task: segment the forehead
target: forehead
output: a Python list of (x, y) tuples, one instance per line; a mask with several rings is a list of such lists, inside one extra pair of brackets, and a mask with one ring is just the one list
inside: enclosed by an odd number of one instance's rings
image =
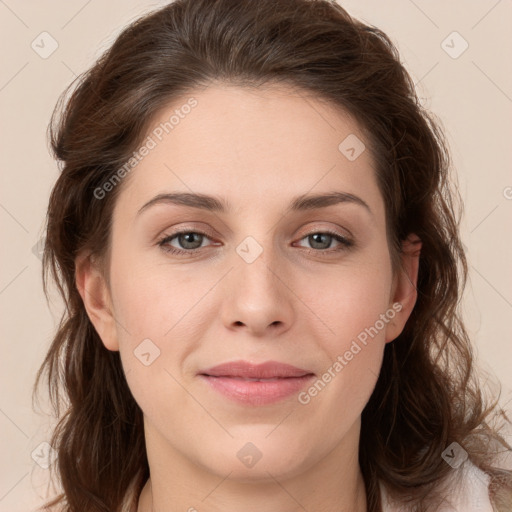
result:
[(138, 208), (155, 195), (175, 191), (209, 194), (229, 198), (229, 203), (241, 208), (245, 205), (282, 207), (289, 198), (310, 192), (315, 193), (336, 190), (365, 196), (364, 200), (377, 206), (380, 197), (375, 177), (374, 162), (361, 128), (355, 120), (341, 109), (304, 93), (281, 86), (268, 86), (264, 88), (244, 88), (219, 84), (195, 90), (161, 109), (150, 123), (145, 141), (151, 148), (132, 170), (125, 183), (116, 208), (125, 210)]

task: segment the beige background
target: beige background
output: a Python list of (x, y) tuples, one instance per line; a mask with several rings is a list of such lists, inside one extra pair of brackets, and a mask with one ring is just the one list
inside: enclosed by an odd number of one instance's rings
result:
[[(112, 41), (122, 27), (142, 13), (165, 2), (76, 0), (70, 1), (0, 0), (2, 59), (0, 86), (2, 165), (0, 201), (0, 217), (3, 245), (0, 286), (2, 356), (0, 360), (1, 395), (0, 400), (1, 460), (0, 475), (0, 512), (28, 511), (41, 502), (37, 497), (49, 472), (33, 461), (31, 453), (41, 453), (40, 443), (48, 439), (46, 417), (33, 413), (30, 398), (34, 377), (49, 344), (59, 312), (58, 306), (50, 314), (41, 289), (41, 262), (33, 248), (41, 237), (49, 192), (57, 176), (57, 167), (48, 154), (45, 132), (54, 105), (59, 95), (75, 76), (85, 70)], [(351, 14), (384, 30), (399, 47), (403, 61), (413, 76), (424, 104), (442, 119), (451, 149), (465, 206), (462, 233), (470, 264), (470, 279), (464, 299), (467, 322), (481, 364), (492, 378), (503, 383), (501, 402), (510, 412), (512, 408), (511, 322), (512, 312), (511, 232), (512, 218), (512, 72), (510, 67), (512, 2), (505, 0), (456, 1), (432, 0), (345, 0), (340, 2)], [(41, 32), (48, 32), (59, 46), (49, 57), (43, 58), (31, 48), (32, 41), (40, 53), (51, 49), (51, 39)], [(470, 46), (457, 58), (452, 57), (463, 48), (464, 40), (450, 34), (456, 30)]]

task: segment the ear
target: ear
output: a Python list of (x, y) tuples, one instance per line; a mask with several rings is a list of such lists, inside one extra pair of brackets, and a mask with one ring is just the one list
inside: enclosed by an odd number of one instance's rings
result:
[(386, 331), (386, 343), (390, 342), (397, 338), (403, 330), (406, 323), (413, 309), (417, 299), (417, 281), (420, 255), (422, 243), (418, 236), (414, 234), (410, 234), (402, 243), (400, 258), (402, 263), (402, 267), (394, 278), (390, 306), (396, 313), (392, 320), (387, 324)]
[(109, 289), (103, 274), (97, 266), (91, 260), (91, 255), (82, 256), (75, 258), (75, 278), (77, 288), (80, 294), (89, 318), (106, 348), (112, 351), (119, 351), (116, 326)]

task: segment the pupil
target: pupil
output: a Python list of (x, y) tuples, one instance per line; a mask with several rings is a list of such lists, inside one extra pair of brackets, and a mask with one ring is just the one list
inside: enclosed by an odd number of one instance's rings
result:
[[(317, 234), (311, 235), (313, 241), (312, 245), (314, 246), (314, 244), (318, 243), (322, 244), (322, 240), (320, 240), (324, 237), (327, 237), (329, 241), (329, 238), (331, 235), (319, 233), (315, 233)], [(327, 247), (329, 244), (330, 243), (327, 243)], [(325, 244), (325, 239), (323, 243)]]
[[(193, 245), (194, 245), (194, 238), (203, 236), (197, 233), (187, 233), (182, 235), (182, 240), (184, 240), (184, 244), (181, 245), (183, 245), (187, 248), (192, 248), (187, 246), (189, 243)], [(197, 244), (197, 239), (196, 241), (196, 246)], [(201, 245), (199, 241), (199, 246)], [(196, 247), (191, 247), (194, 248), (198, 248)]]

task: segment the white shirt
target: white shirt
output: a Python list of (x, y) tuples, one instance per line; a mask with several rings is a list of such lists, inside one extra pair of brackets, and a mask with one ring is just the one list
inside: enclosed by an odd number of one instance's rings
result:
[[(463, 473), (461, 480), (455, 487), (449, 488), (449, 496), (446, 496), (447, 503), (442, 505), (437, 512), (493, 512), (493, 508), (490, 500), (488, 491), (490, 478), (488, 475), (468, 460), (467, 459), (459, 468), (452, 471), (462, 471)], [(380, 485), (381, 492), (383, 512), (410, 512), (410, 505), (405, 505), (391, 500), (382, 484)]]

